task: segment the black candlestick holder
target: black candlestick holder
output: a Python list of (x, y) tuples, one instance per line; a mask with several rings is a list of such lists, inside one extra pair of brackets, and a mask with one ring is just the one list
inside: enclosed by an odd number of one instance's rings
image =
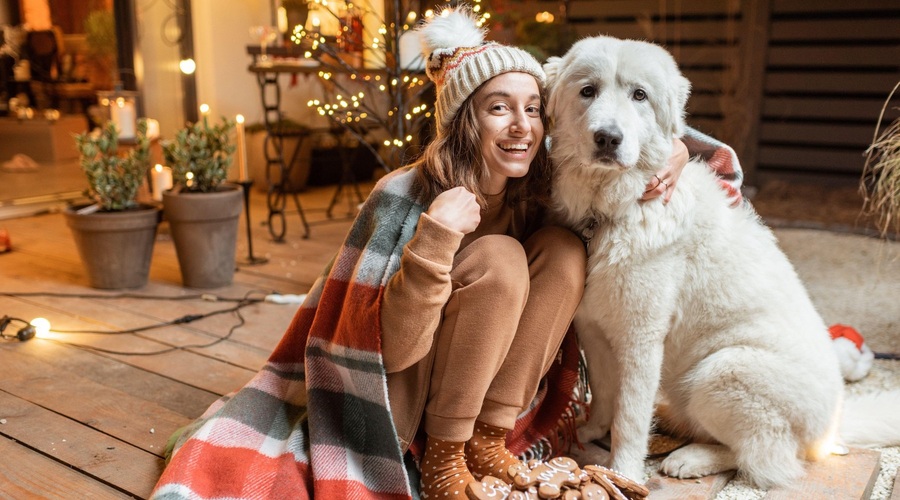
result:
[(260, 265), (268, 262), (268, 259), (263, 257), (257, 257), (253, 255), (253, 249), (250, 214), (250, 189), (253, 184), (253, 180), (238, 181), (243, 190), (244, 208), (245, 215), (248, 251), (248, 256), (243, 260), (239, 262), (244, 265)]

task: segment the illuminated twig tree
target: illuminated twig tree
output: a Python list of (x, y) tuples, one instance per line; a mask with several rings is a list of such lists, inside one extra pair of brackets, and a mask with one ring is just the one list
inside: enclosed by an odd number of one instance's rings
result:
[[(291, 39), (294, 43), (308, 48), (304, 57), (315, 59), (321, 66), (318, 76), (332, 92), (328, 102), (316, 99), (309, 102), (322, 115), (341, 125), (363, 145), (371, 150), (382, 166), (389, 171), (407, 162), (420, 145), (420, 137), (431, 117), (432, 85), (424, 73), (424, 62), (417, 36), (411, 32), (419, 20), (434, 15), (431, 9), (419, 14), (419, 0), (387, 0), (382, 11), (371, 4), (380, 0), (364, 0), (360, 3), (325, 0), (311, 0), (310, 20), (307, 25), (294, 27)], [(366, 135), (373, 130), (381, 130), (385, 136), (381, 152), (366, 140)], [(320, 27), (326, 20), (333, 24), (336, 19), (340, 27), (336, 35), (322, 33)], [(480, 0), (474, 0), (473, 9), (484, 23), (490, 14), (481, 12)]]

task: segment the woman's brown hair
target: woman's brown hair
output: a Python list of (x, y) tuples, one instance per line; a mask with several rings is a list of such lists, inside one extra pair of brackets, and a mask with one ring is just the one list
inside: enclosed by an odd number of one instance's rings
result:
[[(474, 194), (482, 207), (486, 207), (485, 194), (491, 193), (482, 193), (479, 186), (486, 169), (481, 150), (480, 130), (476, 118), (473, 96), (477, 94), (485, 84), (481, 85), (464, 102), (442, 136), (438, 136), (427, 145), (421, 157), (413, 164), (423, 189), (423, 198), (428, 204), (440, 193), (455, 187), (462, 186)], [(536, 155), (530, 166), (527, 174), (520, 178), (509, 178), (506, 189), (506, 203), (510, 206), (514, 206), (523, 201), (535, 202), (542, 206), (546, 205), (549, 199), (550, 179), (550, 168), (549, 157), (544, 138), (542, 138)], [(547, 120), (544, 110), (544, 94), (542, 88), (540, 116), (546, 132)]]

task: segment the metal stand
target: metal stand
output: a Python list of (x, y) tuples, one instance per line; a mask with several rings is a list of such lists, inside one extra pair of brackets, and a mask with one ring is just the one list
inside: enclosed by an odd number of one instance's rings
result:
[[(280, 108), (281, 100), (281, 92), (278, 82), (278, 74), (271, 67), (269, 71), (261, 70), (256, 74), (261, 93), (266, 131), (264, 146), (266, 161), (266, 174), (269, 186), (267, 201), (269, 209), (268, 221), (270, 234), (276, 242), (283, 242), (286, 230), (285, 209), (288, 194), (292, 195), (293, 201), (304, 229), (303, 238), (309, 238), (309, 224), (305, 217), (305, 213), (296, 192), (291, 189), (290, 182), (290, 171), (293, 165), (285, 162), (284, 153), (284, 135), (282, 131), (281, 112)], [(278, 183), (274, 182), (273, 170), (277, 172)], [(298, 143), (297, 150), (301, 147)]]
[[(341, 176), (336, 190), (326, 210), (326, 215), (329, 219), (333, 219), (333, 210), (340, 199), (342, 195), (346, 196), (348, 205), (347, 217), (352, 217), (355, 213), (358, 204), (362, 204), (364, 199), (353, 171), (352, 166), (356, 159), (358, 150), (352, 149), (344, 143), (344, 138), (349, 134), (342, 128), (336, 132), (333, 128), (331, 132), (337, 140), (338, 144), (337, 148), (341, 163)], [(354, 202), (354, 195), (355, 193), (356, 205)], [(351, 187), (354, 189), (351, 193)]]
[(250, 199), (250, 189), (253, 184), (252, 180), (239, 181), (239, 183), (243, 188), (244, 211), (245, 215), (248, 249), (248, 257), (238, 263), (245, 265), (260, 265), (268, 262), (268, 259), (260, 257), (255, 257), (253, 254), (253, 250), (250, 215), (250, 207), (249, 203)]

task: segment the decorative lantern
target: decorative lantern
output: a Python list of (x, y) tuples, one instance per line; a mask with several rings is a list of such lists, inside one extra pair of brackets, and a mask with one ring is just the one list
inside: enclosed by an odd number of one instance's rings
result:
[(120, 142), (130, 142), (136, 140), (137, 116), (137, 101), (139, 93), (134, 91), (126, 91), (122, 89), (121, 83), (117, 83), (114, 90), (97, 92), (99, 103), (106, 119), (114, 122), (119, 133), (118, 138)]

